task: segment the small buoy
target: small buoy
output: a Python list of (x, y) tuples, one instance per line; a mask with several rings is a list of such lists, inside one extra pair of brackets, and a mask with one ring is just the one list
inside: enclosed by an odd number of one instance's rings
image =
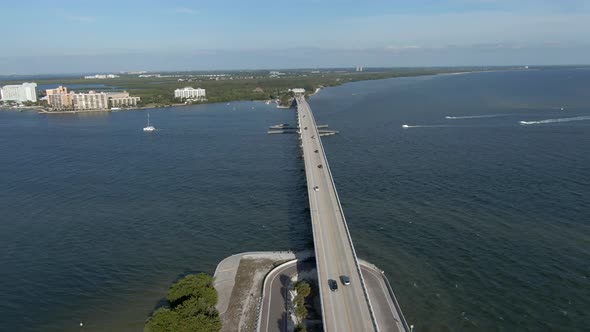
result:
[(83, 327), (84, 323), (83, 325), (83, 322), (80, 322), (80, 327)]

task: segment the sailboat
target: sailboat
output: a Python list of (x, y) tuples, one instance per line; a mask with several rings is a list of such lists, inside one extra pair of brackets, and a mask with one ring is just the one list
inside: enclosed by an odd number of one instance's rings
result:
[(150, 116), (148, 111), (147, 124), (147, 126), (143, 128), (143, 131), (146, 132), (151, 132), (156, 130), (155, 127), (150, 125), (149, 116)]

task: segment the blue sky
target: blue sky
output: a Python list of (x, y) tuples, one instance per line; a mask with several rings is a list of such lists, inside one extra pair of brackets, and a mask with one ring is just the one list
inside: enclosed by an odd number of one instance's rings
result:
[(590, 55), (590, 1), (574, 0), (429, 0), (399, 1), (395, 0), (337, 1), (316, 0), (204, 1), (124, 1), (59, 1), (51, 3), (37, 0), (0, 2), (0, 29), (5, 32), (0, 53), (0, 74), (58, 73), (133, 70), (191, 70), (366, 66), (510, 65), (517, 64), (587, 64)]

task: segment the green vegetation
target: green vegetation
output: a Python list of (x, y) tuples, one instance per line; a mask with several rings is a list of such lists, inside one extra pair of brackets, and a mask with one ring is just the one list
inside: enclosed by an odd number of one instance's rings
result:
[(219, 314), (215, 307), (217, 300), (217, 293), (213, 286), (213, 278), (205, 273), (201, 273), (194, 275), (188, 275), (173, 285), (170, 289), (167, 296), (169, 307), (160, 308), (154, 312), (152, 316), (146, 323), (144, 327), (144, 332), (213, 332), (221, 330), (221, 323)]
[[(435, 67), (431, 68), (372, 68), (362, 72), (356, 72), (349, 69), (295, 70), (287, 70), (281, 77), (270, 77), (268, 71), (225, 71), (226, 76), (215, 77), (207, 76), (215, 72), (180, 72), (160, 73), (162, 76), (140, 77), (136, 75), (122, 75), (118, 78), (108, 79), (56, 78), (34, 80), (38, 85), (55, 84), (60, 84), (65, 86), (97, 84), (105, 84), (102, 88), (91, 87), (73, 90), (80, 91), (94, 89), (102, 91), (126, 90), (133, 96), (141, 97), (141, 106), (164, 106), (182, 103), (174, 97), (174, 90), (186, 86), (199, 87), (207, 90), (207, 103), (212, 103), (242, 100), (260, 100), (279, 99), (282, 105), (289, 105), (292, 97), (288, 90), (292, 88), (304, 88), (307, 94), (313, 94), (317, 88), (334, 86), (349, 82), (380, 79), (438, 74), (442, 73), (461, 72), (507, 69), (518, 69), (507, 67)], [(21, 81), (7, 79), (0, 80), (0, 85), (21, 83)]]
[(307, 332), (307, 329), (305, 325), (301, 323), (300, 323), (295, 326), (294, 332)]
[[(305, 280), (301, 280), (294, 284), (294, 289), (296, 290), (297, 294), (293, 300), (295, 307), (295, 314), (300, 321), (303, 321), (307, 316), (308, 312), (305, 306), (305, 301), (307, 297), (311, 295), (311, 287), (309, 283)], [(299, 324), (302, 325), (304, 324)]]

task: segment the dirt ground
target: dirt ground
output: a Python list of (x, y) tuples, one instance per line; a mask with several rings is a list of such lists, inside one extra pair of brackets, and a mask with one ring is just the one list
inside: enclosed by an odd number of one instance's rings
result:
[(262, 294), (262, 284), (264, 277), (274, 266), (275, 260), (269, 259), (263, 259), (241, 258), (235, 279), (235, 284), (231, 294), (229, 305), (227, 311), (221, 316), (223, 325), (222, 332), (248, 332), (256, 330), (257, 316)]

